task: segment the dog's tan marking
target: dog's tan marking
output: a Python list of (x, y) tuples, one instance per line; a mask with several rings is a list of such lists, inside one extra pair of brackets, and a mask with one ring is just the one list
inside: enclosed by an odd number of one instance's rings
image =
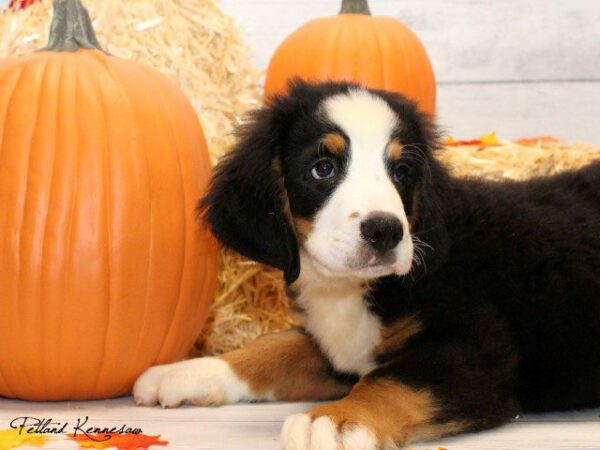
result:
[(375, 379), (373, 380), (362, 380), (354, 387), (349, 395), (335, 402), (315, 407), (308, 414), (314, 420), (319, 417), (328, 416), (342, 433), (357, 425), (364, 427), (371, 431), (376, 437), (380, 448), (385, 448), (392, 443), (401, 446), (415, 440), (429, 440), (459, 433), (465, 429), (467, 425), (455, 422), (439, 424), (433, 422), (437, 411), (435, 399), (428, 390), (415, 390), (405, 385), (389, 380)]
[(349, 219), (354, 219), (359, 217), (360, 215), (360, 213), (358, 212), (353, 212), (349, 215)]
[(422, 330), (422, 324), (413, 316), (409, 317), (403, 318), (382, 329), (381, 336), (381, 342), (375, 349), (375, 354), (378, 356), (394, 352), (401, 350), (407, 340), (418, 333)]
[(220, 358), (229, 363), (230, 367), (237, 376), (248, 384), (253, 393), (259, 398), (272, 398), (283, 401), (315, 401), (339, 398), (350, 391), (353, 383), (341, 381), (332, 374), (331, 366), (307, 335), (297, 330), (289, 330), (282, 332), (269, 334), (262, 336), (244, 348), (224, 354)]
[(347, 144), (346, 140), (343, 136), (338, 133), (327, 133), (321, 140), (321, 142), (326, 148), (330, 153), (338, 155), (344, 153), (347, 148)]
[(304, 242), (308, 237), (313, 230), (314, 224), (311, 220), (300, 218), (294, 218), (294, 223), (296, 232), (298, 236), (300, 243)]
[(403, 147), (399, 139), (395, 138), (394, 138), (388, 143), (387, 148), (387, 153), (389, 158), (393, 161), (397, 161), (400, 157), (402, 153)]

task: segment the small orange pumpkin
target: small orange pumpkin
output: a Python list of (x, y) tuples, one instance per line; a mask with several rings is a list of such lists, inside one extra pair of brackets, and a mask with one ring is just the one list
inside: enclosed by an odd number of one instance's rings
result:
[(370, 16), (367, 0), (343, 0), (340, 13), (337, 17), (317, 18), (305, 24), (288, 36), (276, 50), (269, 64), (265, 84), (265, 97), (286, 91), (288, 80), (297, 76), (309, 81), (340, 80), (353, 81), (371, 88), (388, 90), (401, 93), (418, 102), (421, 109), (431, 114), (435, 113), (436, 84), (430, 61), (424, 48), (417, 36), (406, 26), (394, 18)]
[(195, 206), (207, 186), (210, 169), (208, 151), (197, 116), (182, 92), (163, 76), (143, 65), (105, 54), (99, 47), (87, 12), (78, 0), (56, 0), (48, 47), (30, 55), (0, 60), (0, 343), (0, 396), (37, 400), (86, 399), (120, 396), (129, 392), (136, 377), (149, 366), (184, 358), (196, 338), (214, 294), (219, 263), (217, 242), (196, 218)]

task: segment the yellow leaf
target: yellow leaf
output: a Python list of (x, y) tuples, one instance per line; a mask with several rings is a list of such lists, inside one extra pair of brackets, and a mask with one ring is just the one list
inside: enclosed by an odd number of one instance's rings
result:
[(483, 136), (482, 135), (480, 139), (484, 147), (491, 146), (495, 146), (499, 145), (499, 141), (497, 138), (496, 133), (495, 131)]
[(23, 431), (20, 427), (16, 429), (12, 429), (0, 430), (0, 450), (9, 450), (26, 445), (31, 446), (36, 446), (41, 447), (46, 443), (47, 439), (44, 435), (33, 433), (28, 433), (28, 429)]

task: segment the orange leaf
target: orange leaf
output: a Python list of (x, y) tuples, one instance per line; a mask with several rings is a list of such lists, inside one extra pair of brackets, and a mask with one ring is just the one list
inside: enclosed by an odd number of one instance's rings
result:
[(452, 139), (451, 141), (447, 141), (442, 143), (446, 146), (452, 147), (463, 146), (480, 146), (482, 145), (482, 141), (478, 139), (476, 140), (462, 140), (456, 141)]
[(482, 148), (499, 145), (500, 143), (497, 137), (495, 131), (490, 133), (482, 136), (478, 139), (470, 140), (461, 140), (457, 141), (450, 137), (446, 137), (442, 142), (443, 145), (448, 147), (465, 146), (476, 146)]
[(541, 136), (539, 137), (523, 138), (516, 141), (517, 144), (530, 147), (542, 147), (542, 148), (555, 146), (561, 142), (560, 139), (555, 138), (550, 136)]
[(69, 434), (68, 437), (79, 444), (80, 448), (92, 448), (100, 450), (114, 447), (119, 450), (138, 450), (147, 449), (151, 446), (164, 446), (168, 445), (168, 441), (164, 441), (160, 440), (160, 435), (156, 436), (150, 436), (142, 434), (137, 434), (129, 433), (125, 434), (115, 433), (101, 433), (97, 434), (81, 434), (77, 435)]

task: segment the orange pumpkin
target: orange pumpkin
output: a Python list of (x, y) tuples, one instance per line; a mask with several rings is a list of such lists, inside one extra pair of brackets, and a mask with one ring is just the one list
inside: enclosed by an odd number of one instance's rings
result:
[(418, 37), (407, 27), (397, 20), (389, 17), (375, 17), (370, 15), (367, 0), (343, 0), (340, 14), (335, 17), (319, 18), (306, 23), (287, 37), (274, 53), (267, 69), (265, 85), (265, 97), (286, 91), (288, 79), (298, 77), (311, 81), (338, 80), (353, 81), (368, 87), (399, 92), (416, 101), (423, 110), (431, 114), (435, 112), (436, 85), (432, 68), (426, 52)]
[(56, 0), (48, 48), (27, 56), (10, 58), (0, 63), (0, 396), (36, 400), (87, 399), (117, 396), (128, 393), (136, 377), (148, 366), (184, 358), (200, 330), (215, 289), (218, 266), (218, 245), (197, 219), (194, 207), (206, 188), (210, 167), (206, 144), (196, 114), (180, 90), (160, 74), (140, 64), (110, 56), (99, 48), (87, 12), (78, 0)]

